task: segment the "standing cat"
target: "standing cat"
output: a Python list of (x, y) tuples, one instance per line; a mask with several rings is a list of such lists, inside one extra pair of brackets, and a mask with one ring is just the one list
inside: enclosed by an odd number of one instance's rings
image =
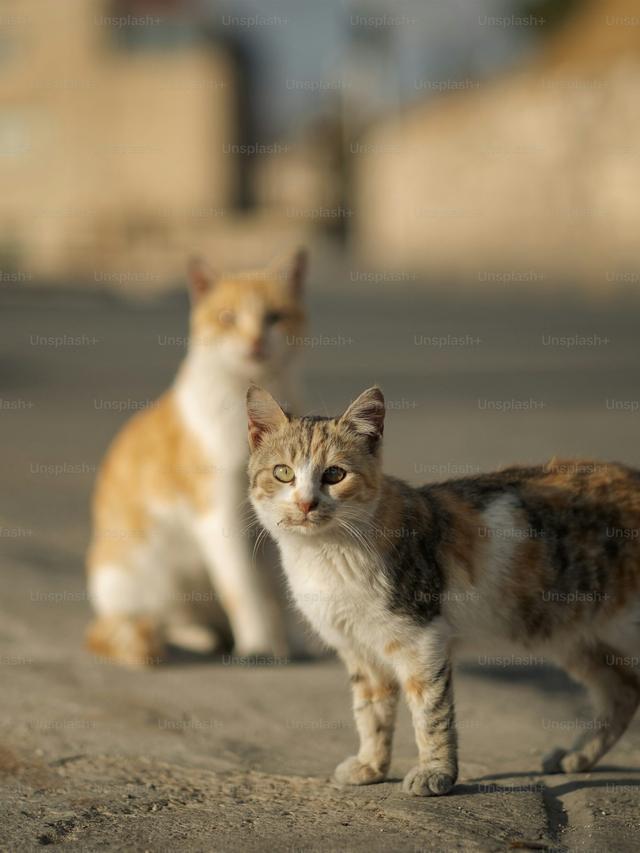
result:
[(259, 272), (216, 277), (198, 260), (190, 266), (191, 314), (189, 348), (173, 385), (154, 405), (129, 420), (108, 451), (98, 476), (93, 505), (93, 535), (88, 556), (89, 592), (97, 617), (88, 631), (88, 646), (99, 654), (129, 665), (149, 663), (162, 656), (165, 641), (196, 651), (214, 650), (221, 639), (213, 626), (229, 622), (238, 654), (287, 653), (281, 613), (266, 579), (256, 567), (247, 534), (245, 393), (248, 380), (260, 376), (270, 388), (290, 401), (291, 362), (305, 322), (301, 298), (307, 257), (299, 251), (289, 264)]
[(574, 462), (511, 468), (495, 473), (414, 488), (381, 472), (381, 444), (385, 411), (383, 395), (377, 387), (366, 390), (339, 418), (291, 418), (266, 391), (253, 386), (248, 393), (250, 497), (262, 523), (277, 541), (293, 596), (321, 637), (339, 652), (350, 673), (360, 750), (337, 767), (336, 777), (341, 783), (366, 784), (384, 780), (389, 767), (397, 697), (402, 686), (412, 713), (419, 759), (404, 781), (404, 791), (417, 795), (445, 794), (453, 787), (458, 773), (450, 650), (455, 637), (489, 635), (541, 647), (591, 689), (599, 712), (570, 750), (555, 750), (544, 762), (545, 772), (587, 771), (618, 739), (629, 725), (640, 698), (640, 680), (628, 652), (640, 647), (640, 473), (622, 465)]

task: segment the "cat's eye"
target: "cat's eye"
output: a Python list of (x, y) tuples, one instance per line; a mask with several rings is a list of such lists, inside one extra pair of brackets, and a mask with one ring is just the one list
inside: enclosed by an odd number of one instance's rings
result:
[(285, 313), (281, 311), (271, 311), (265, 314), (264, 321), (266, 325), (274, 325), (279, 322), (285, 319)]
[(285, 483), (289, 483), (293, 481), (295, 476), (293, 469), (289, 466), (284, 464), (279, 464), (274, 467), (273, 472), (274, 477), (279, 481)]
[(332, 485), (341, 482), (345, 477), (347, 472), (342, 468), (338, 466), (330, 466), (323, 472), (322, 479), (323, 483)]
[(223, 309), (219, 314), (219, 320), (222, 325), (228, 327), (232, 326), (235, 322), (235, 314), (232, 310), (228, 309)]

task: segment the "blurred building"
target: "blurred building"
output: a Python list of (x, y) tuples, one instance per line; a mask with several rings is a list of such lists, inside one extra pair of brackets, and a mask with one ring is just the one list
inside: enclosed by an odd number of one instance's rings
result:
[(231, 46), (208, 38), (177, 2), (106, 2), (99, 0), (64, 0), (63, 4), (21, 0), (3, 3), (0, 24), (0, 270), (25, 280), (52, 279), (121, 284), (129, 290), (152, 289), (182, 274), (186, 255), (196, 250), (215, 256), (215, 264), (263, 259), (282, 243), (293, 241), (304, 222), (286, 219), (273, 224), (266, 216), (246, 213), (246, 174), (241, 155), (248, 144), (241, 86), (243, 67)]
[(490, 82), (459, 79), (424, 81), (424, 86), (442, 85), (443, 95), (374, 124), (358, 141), (358, 156), (354, 158), (355, 248), (367, 262), (391, 268), (408, 268), (431, 275), (464, 276), (473, 281), (499, 280), (502, 274), (515, 273), (516, 280), (542, 282), (558, 276), (595, 283), (640, 281), (640, 246), (637, 235), (640, 218), (640, 112), (637, 105), (640, 86), (640, 11), (635, 0), (594, 0), (582, 4), (548, 43), (543, 53), (524, 68)]

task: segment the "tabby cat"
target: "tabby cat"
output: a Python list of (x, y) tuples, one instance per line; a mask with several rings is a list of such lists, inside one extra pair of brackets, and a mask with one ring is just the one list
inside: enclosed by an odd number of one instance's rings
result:
[(200, 653), (223, 647), (230, 627), (238, 655), (286, 655), (287, 647), (283, 617), (273, 589), (251, 552), (246, 481), (247, 458), (245, 400), (247, 382), (259, 378), (275, 392), (292, 401), (292, 366), (305, 321), (302, 294), (306, 263), (304, 251), (287, 260), (256, 272), (216, 276), (202, 260), (190, 265), (191, 318), (188, 351), (171, 388), (153, 405), (131, 418), (113, 441), (99, 472), (93, 503), (93, 535), (88, 557), (89, 593), (97, 616), (88, 633), (89, 647), (100, 655), (131, 666), (155, 663), (163, 657), (167, 642)]
[(327, 644), (336, 650), (350, 671), (355, 719), (360, 740), (359, 754), (342, 761), (335, 774), (339, 783), (359, 785), (383, 781), (389, 768), (396, 706), (401, 687), (411, 709), (419, 760), (404, 780), (404, 791), (418, 796), (446, 794), (455, 783), (458, 769), (450, 650), (458, 637), (498, 637), (540, 648), (590, 688), (599, 711), (570, 750), (555, 749), (543, 762), (545, 772), (573, 772), (589, 770), (624, 733), (640, 700), (640, 680), (628, 652), (640, 647), (640, 546), (637, 534), (640, 530), (640, 473), (621, 464), (574, 462), (522, 467), (415, 488), (381, 471), (381, 452), (385, 407), (382, 391), (374, 387), (361, 394), (340, 417), (291, 417), (267, 392), (253, 386), (248, 393), (250, 495), (261, 522), (277, 541), (290, 588), (299, 607)]

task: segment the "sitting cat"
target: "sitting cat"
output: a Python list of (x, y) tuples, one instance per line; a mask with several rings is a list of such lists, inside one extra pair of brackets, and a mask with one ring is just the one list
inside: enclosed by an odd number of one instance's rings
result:
[[(572, 772), (590, 769), (624, 733), (640, 701), (640, 678), (623, 653), (640, 646), (640, 547), (636, 538), (623, 532), (640, 530), (640, 472), (618, 464), (552, 462), (548, 466), (514, 467), (494, 473), (415, 488), (381, 472), (381, 449), (385, 409), (381, 390), (367, 389), (339, 418), (289, 417), (267, 392), (253, 386), (248, 392), (250, 497), (262, 524), (276, 538), (294, 599), (327, 644), (336, 649), (350, 672), (360, 750), (336, 768), (338, 782), (358, 785), (381, 781), (388, 772), (398, 692), (403, 689), (412, 713), (419, 759), (404, 781), (404, 791), (418, 796), (446, 794), (458, 777), (450, 649), (456, 637), (488, 635), (542, 648), (591, 689), (599, 711), (570, 750), (556, 750), (544, 761), (545, 772)], [(386, 532), (399, 530), (407, 534), (390, 540)]]
[(306, 320), (301, 299), (307, 256), (299, 251), (289, 263), (259, 272), (215, 277), (203, 262), (193, 261), (190, 268), (191, 311), (189, 348), (172, 387), (155, 404), (131, 419), (113, 441), (99, 472), (93, 503), (93, 534), (88, 556), (89, 597), (98, 616), (88, 631), (88, 646), (97, 653), (128, 665), (151, 663), (162, 657), (166, 641), (193, 651), (213, 651), (230, 624), (237, 654), (286, 654), (287, 646), (280, 608), (251, 551), (249, 509), (246, 496), (246, 464), (247, 460), (245, 398), (247, 381), (259, 377), (276, 392), (291, 401), (291, 363)]

